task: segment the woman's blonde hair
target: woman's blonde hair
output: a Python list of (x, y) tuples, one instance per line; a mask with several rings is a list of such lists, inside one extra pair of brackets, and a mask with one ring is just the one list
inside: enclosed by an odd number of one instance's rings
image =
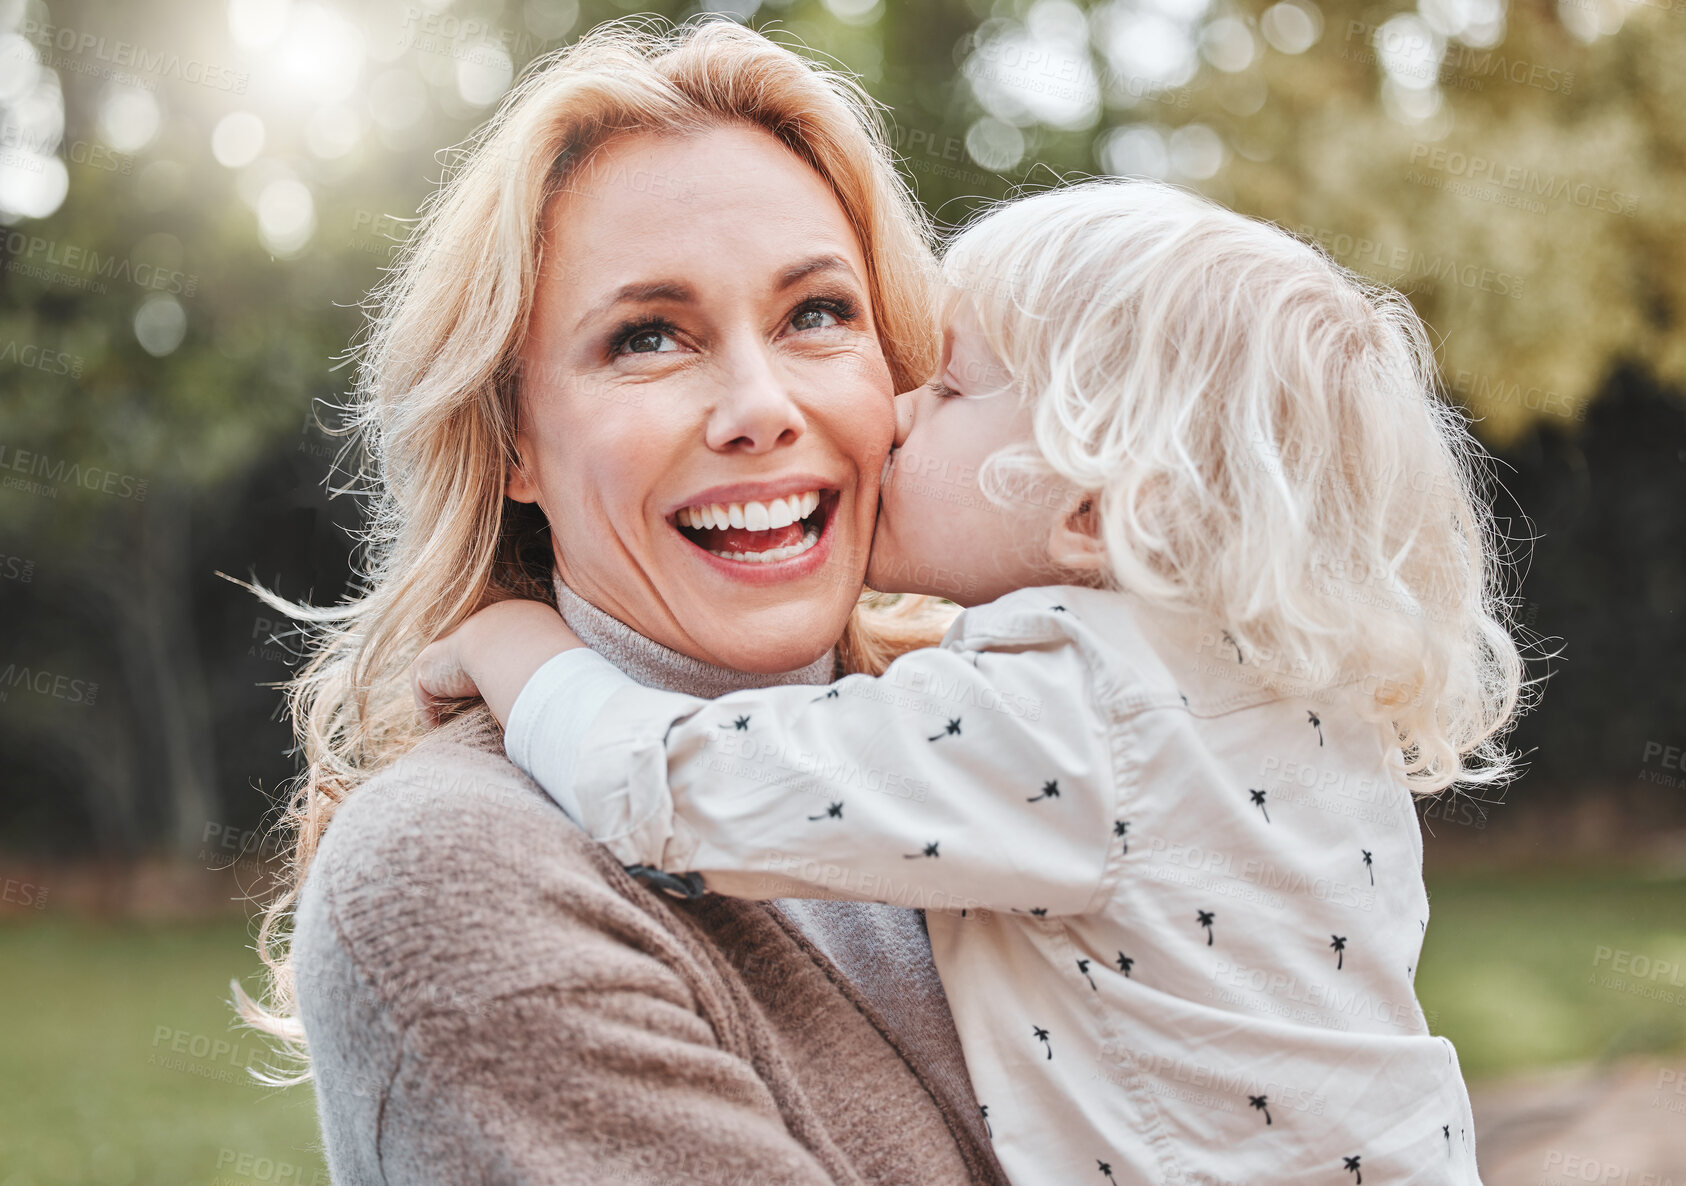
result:
[(973, 310), (1020, 397), (1033, 402), (1034, 444), (997, 454), (983, 472), (992, 496), (1010, 498), (1014, 482), (1062, 483), (1095, 496), (1108, 581), (1169, 610), (1198, 612), (1225, 627), (1261, 683), (1298, 694), (1356, 686), (1367, 712), (1395, 726), (1412, 788), (1422, 792), (1506, 778), (1515, 762), (1501, 741), (1518, 708), (1522, 667), (1500, 581), (1506, 568), (1484, 488), (1484, 456), (1456, 411), (1435, 396), (1433, 351), (1422, 322), (1401, 294), (1366, 282), (1284, 231), (1163, 183), (1107, 180), (1051, 190), (998, 206), (959, 234), (944, 259), (944, 277)]
[[(881, 346), (898, 391), (929, 375), (936, 356), (929, 226), (895, 170), (877, 108), (855, 82), (730, 21), (706, 21), (673, 28), (651, 21), (622, 21), (598, 27), (564, 50), (534, 63), (450, 169), (389, 276), (372, 296), (370, 329), (360, 347), (349, 427), (355, 434), (359, 489), (370, 496), (360, 596), (333, 608), (312, 608), (259, 593), (315, 635), (312, 658), (289, 688), (289, 704), (305, 766), (281, 824), (293, 834), (286, 886), (264, 915), (257, 946), (271, 973), (267, 1008), (235, 989), (246, 1021), (305, 1054), (284, 933), (297, 892), (336, 806), (369, 776), (419, 740), (424, 727), (411, 698), (406, 670), (420, 650), (489, 600), (516, 596), (553, 602), (551, 545), (542, 513), (504, 498), (506, 468), (514, 462), (522, 345), (544, 256), (540, 225), (549, 202), (598, 149), (617, 136), (639, 132), (688, 133), (732, 123), (764, 129), (828, 182), (860, 242)], [(838, 650), (848, 670), (880, 670), (893, 654), (942, 631), (916, 604), (890, 611), (880, 625), (864, 604), (852, 616)]]

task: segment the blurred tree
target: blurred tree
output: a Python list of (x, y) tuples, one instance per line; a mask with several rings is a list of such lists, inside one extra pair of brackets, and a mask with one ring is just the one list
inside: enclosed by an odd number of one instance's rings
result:
[[(213, 572), (255, 575), (287, 594), (331, 602), (345, 593), (358, 507), (326, 496), (338, 443), (314, 423), (349, 384), (344, 354), (360, 330), (360, 305), (437, 179), (443, 150), (481, 122), (526, 62), (633, 6), (569, 0), (464, 0), (449, 7), (389, 0), (320, 5), (0, 0), (0, 679), (1, 823), (10, 844), (198, 854), (206, 823), (255, 824), (263, 797), (292, 771), (274, 685), (294, 663), (284, 626)], [(1545, 533), (1524, 595), (1537, 630), (1570, 638), (1568, 663), (1530, 732), (1563, 782), (1633, 777), (1637, 743), (1678, 738), (1683, 536), (1681, 386), (1686, 240), (1675, 195), (1686, 182), (1686, 28), (1670, 6), (1613, 0), (1442, 0), (1321, 8), (1312, 1), (1111, 0), (1082, 7), (1067, 0), (735, 0), (735, 14), (852, 69), (893, 113), (889, 131), (911, 185), (942, 223), (956, 224), (983, 201), (1092, 172), (1161, 175), (1288, 226), (1358, 270), (1406, 290), (1439, 336), (1447, 390), (1515, 467), (1506, 484)]]

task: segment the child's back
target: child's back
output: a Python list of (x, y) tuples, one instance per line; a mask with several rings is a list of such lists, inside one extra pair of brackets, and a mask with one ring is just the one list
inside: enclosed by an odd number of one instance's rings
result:
[[(1083, 914), (929, 913), (933, 949), (1002, 1162), (1017, 1184), (1097, 1180), (1103, 1163), (1119, 1181), (1256, 1182), (1338, 1181), (1348, 1158), (1379, 1180), (1476, 1182), (1470, 1112), (1450, 1043), (1430, 1037), (1411, 985), (1428, 916), (1419, 832), (1400, 762), (1384, 728), (1354, 712), (1355, 692), (1292, 695), (1266, 685), (1262, 666), (1224, 639), (1222, 627), (1156, 613), (1118, 593), (1063, 587), (1025, 590), (965, 613), (945, 646), (1023, 652), (1072, 646), (1086, 655), (1118, 785), (1116, 817), (1105, 824), (1104, 899)], [(1035, 756), (1010, 752), (989, 755), (1002, 790), (1038, 787)], [(1074, 813), (1071, 860), (1095, 819), (1071, 800), (1072, 787), (1034, 808)], [(963, 717), (960, 744), (991, 729), (988, 710)], [(989, 900), (1013, 899), (1011, 871), (1000, 869)], [(943, 837), (955, 849), (975, 842), (958, 831)]]

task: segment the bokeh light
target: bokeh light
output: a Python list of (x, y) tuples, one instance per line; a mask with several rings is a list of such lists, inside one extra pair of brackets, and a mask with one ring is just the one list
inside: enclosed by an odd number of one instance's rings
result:
[(1306, 52), (1320, 40), (1322, 32), (1322, 16), (1320, 10), (1308, 0), (1284, 0), (1266, 10), (1260, 20), (1260, 30), (1273, 48), (1285, 54), (1296, 55)]
[(219, 164), (232, 169), (242, 168), (257, 158), (263, 149), (266, 137), (264, 124), (257, 115), (243, 110), (225, 115), (214, 128), (211, 139), (212, 152)]
[(295, 178), (282, 177), (267, 183), (259, 196), (256, 209), (260, 239), (269, 250), (279, 257), (295, 256), (309, 241), (316, 227), (314, 201), (309, 188)]
[(1156, 127), (1145, 125), (1133, 125), (1110, 130), (1101, 137), (1097, 155), (1107, 173), (1122, 177), (1137, 177), (1164, 178), (1170, 175), (1171, 164), (1169, 150), (1164, 133)]
[(147, 146), (158, 133), (162, 119), (161, 107), (151, 91), (123, 84), (114, 84), (108, 90), (99, 110), (99, 128), (107, 144), (120, 152), (133, 154)]
[(133, 329), (137, 341), (146, 352), (155, 357), (162, 357), (173, 353), (185, 338), (187, 323), (186, 313), (176, 297), (164, 294), (159, 294), (148, 298), (143, 302), (133, 318)]
[(1017, 166), (1025, 154), (1026, 144), (1023, 134), (1014, 125), (986, 116), (975, 121), (967, 131), (965, 142), (968, 155), (980, 167), (995, 172), (1004, 172)]

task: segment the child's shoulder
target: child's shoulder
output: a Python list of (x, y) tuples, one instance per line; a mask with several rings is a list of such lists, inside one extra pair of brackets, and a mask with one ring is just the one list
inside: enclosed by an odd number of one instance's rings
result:
[(1080, 594), (1101, 592), (1072, 586), (1040, 586), (1016, 590), (993, 601), (965, 609), (955, 620), (950, 629), (950, 637), (977, 642), (998, 638), (1014, 640), (1063, 637), (1072, 635), (1084, 629), (1085, 623), (1078, 618), (1075, 608)]
[(1144, 628), (1137, 600), (1119, 592), (1089, 587), (1060, 585), (1024, 588), (963, 612), (952, 625), (943, 645), (964, 650), (1001, 651), (1066, 645), (1076, 648), (1111, 698), (1125, 698), (1139, 703), (1180, 702), (1176, 678), (1154, 641), (1155, 630)]

